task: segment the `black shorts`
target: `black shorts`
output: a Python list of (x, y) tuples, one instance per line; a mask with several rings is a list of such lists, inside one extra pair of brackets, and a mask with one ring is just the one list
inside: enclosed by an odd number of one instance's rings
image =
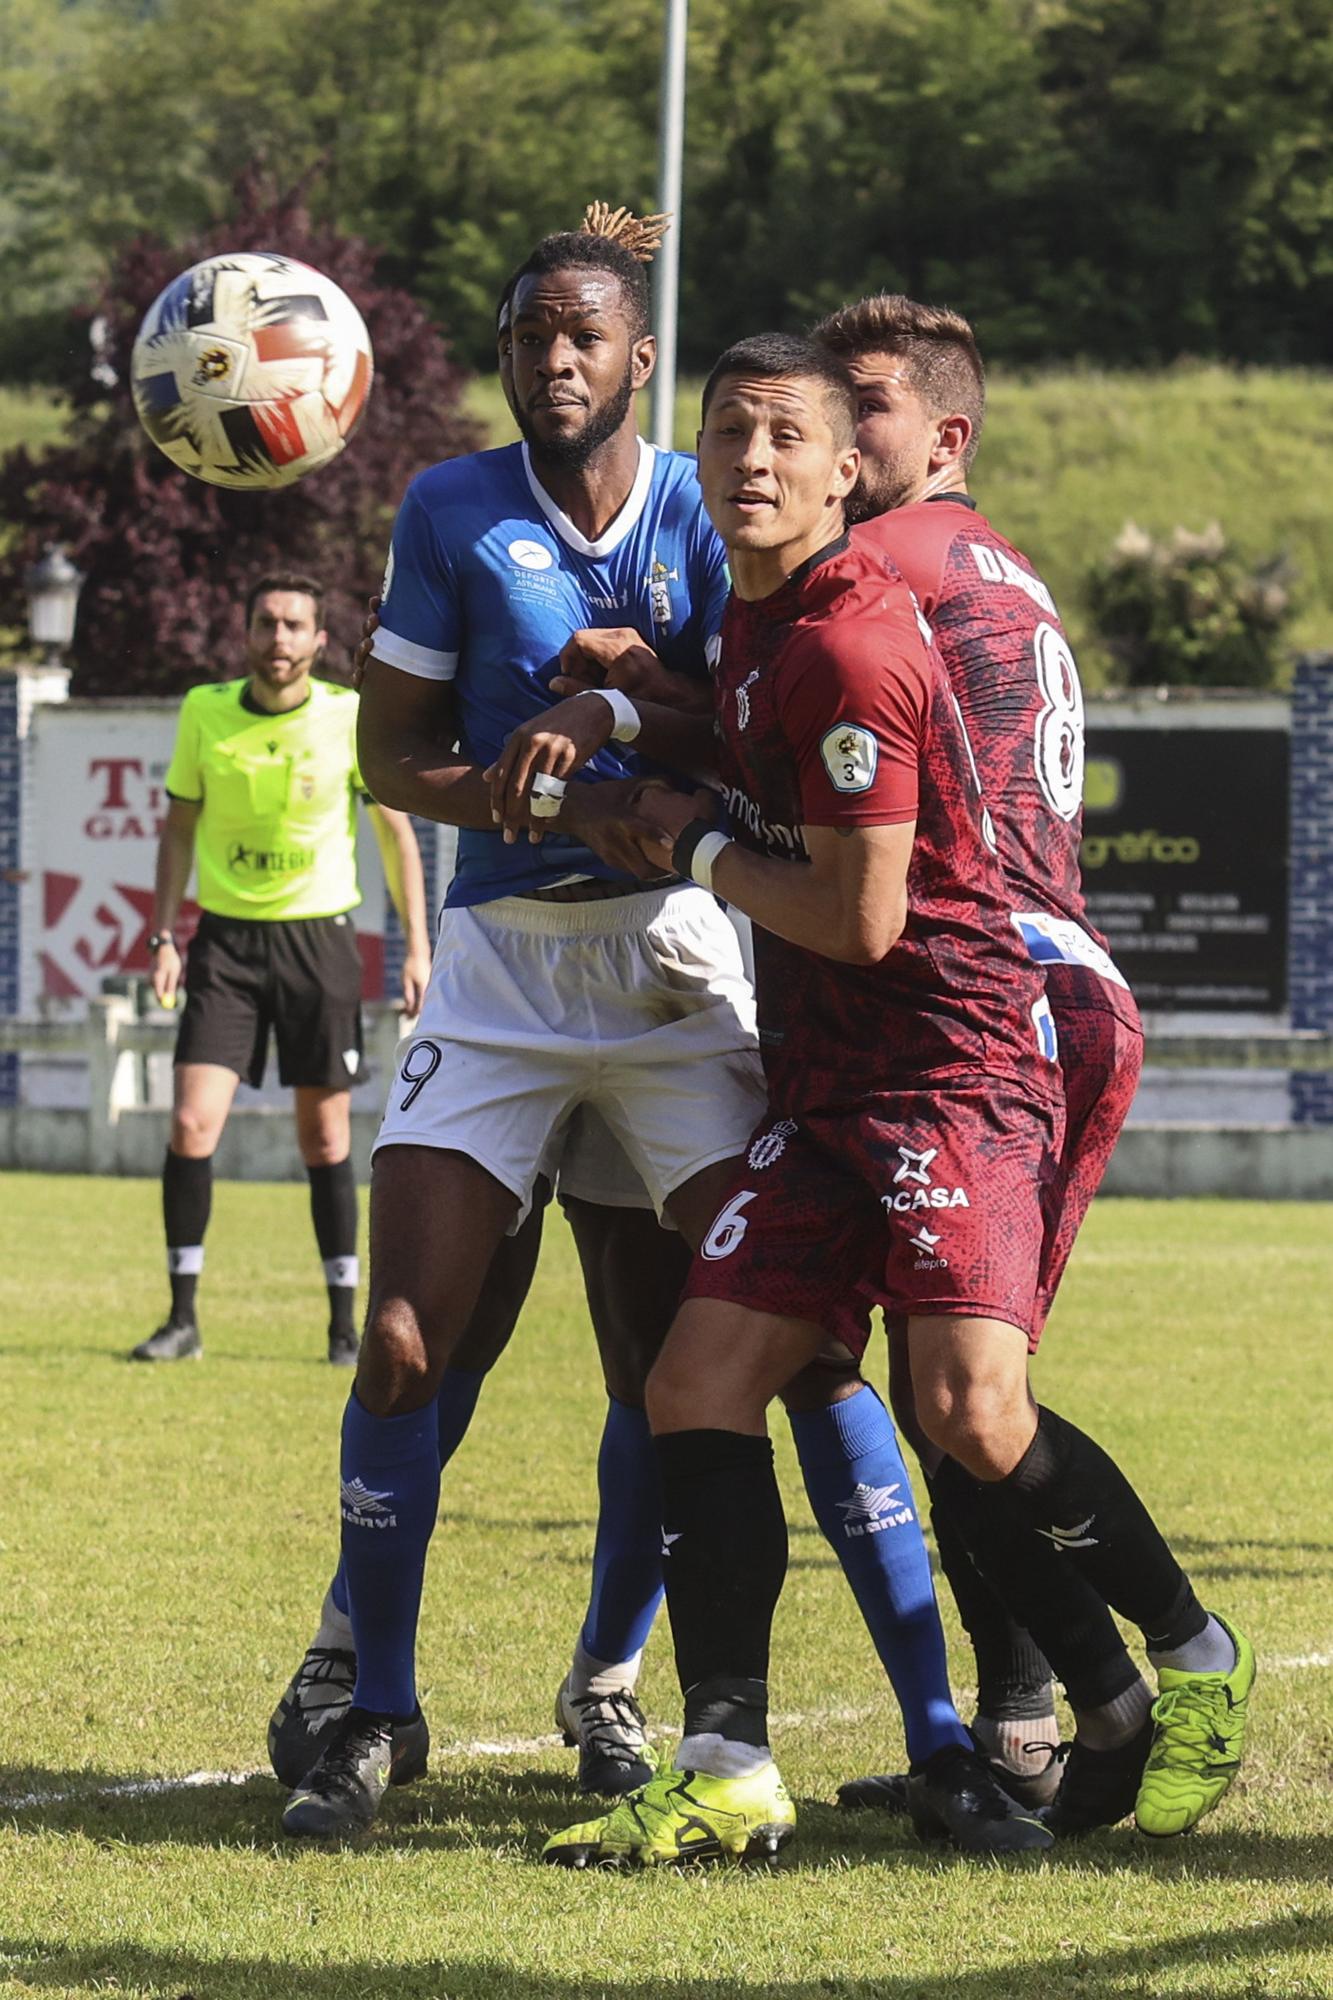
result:
[(228, 918), (205, 912), (187, 952), (185, 1006), (174, 1057), (176, 1063), (209, 1063), (226, 1067), (256, 1087), (263, 1081), (270, 1028), (276, 1036), (281, 1084), (290, 1087), (349, 1089), (360, 1068), (364, 1048), (360, 1004), (362, 973), (354, 926), (349, 915), (282, 921), (255, 921)]

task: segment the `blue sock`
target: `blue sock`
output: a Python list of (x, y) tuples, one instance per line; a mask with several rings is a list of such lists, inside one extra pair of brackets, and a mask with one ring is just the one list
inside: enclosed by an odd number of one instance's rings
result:
[(402, 1416), (380, 1419), (367, 1412), (353, 1391), (343, 1421), (341, 1471), (342, 1547), (357, 1660), (356, 1706), (404, 1719), (416, 1712), (415, 1641), (426, 1554), (437, 1512), (440, 1472), (435, 1404)]
[(971, 1740), (953, 1705), (944, 1643), (926, 1549), (893, 1422), (875, 1391), (867, 1385), (843, 1402), (790, 1417), (807, 1493), (819, 1526), (837, 1554), (902, 1709), (909, 1760), (915, 1765), (950, 1743), (971, 1747)]
[(661, 1554), (661, 1502), (656, 1458), (646, 1412), (610, 1398), (598, 1458), (599, 1515), (594, 1554), (591, 1598), (581, 1640), (585, 1652), (600, 1661), (613, 1665), (632, 1659), (643, 1649), (662, 1597)]
[[(487, 1372), (449, 1368), (444, 1373), (436, 1401), (440, 1471), (446, 1467), (467, 1433)], [(346, 1617), (349, 1611), (345, 1565), (341, 1559), (329, 1589), (335, 1606)]]

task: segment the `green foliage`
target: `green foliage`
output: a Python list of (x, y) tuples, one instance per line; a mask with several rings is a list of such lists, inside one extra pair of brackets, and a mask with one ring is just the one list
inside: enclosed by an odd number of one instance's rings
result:
[[(344, 1847), (280, 1841), (281, 1792), (264, 1770), (266, 1716), (311, 1635), (336, 1548), (337, 1432), (348, 1383), (322, 1361), (325, 1305), (304, 1186), (218, 1185), (200, 1302), (207, 1354), (199, 1365), (131, 1369), (119, 1358), (156, 1320), (164, 1287), (157, 1183), (8, 1175), (0, 1186), (7, 1229), (0, 1273), (9, 1451), (0, 1580), (9, 1732), (0, 1773), (0, 1996), (12, 2000), (544, 2000), (1312, 2000), (1333, 1990), (1327, 1798), (1333, 1683), (1314, 1657), (1328, 1652), (1330, 1399), (1313, 1392), (1326, 1371), (1333, 1234), (1319, 1204), (1103, 1201), (1094, 1205), (1036, 1366), (1039, 1395), (1113, 1445), (1169, 1529), (1205, 1601), (1238, 1619), (1255, 1641), (1261, 1670), (1247, 1770), (1224, 1804), (1187, 1843), (1145, 1843), (1123, 1827), (1024, 1868), (941, 1857), (917, 1844), (904, 1821), (834, 1811), (833, 1788), (852, 1773), (902, 1768), (901, 1725), (837, 1563), (809, 1517), (785, 1421), (772, 1424), (794, 1558), (773, 1643), (776, 1744), (801, 1817), (798, 1842), (779, 1869), (577, 1878), (536, 1864), (541, 1833), (596, 1810), (573, 1790), (573, 1758), (550, 1733), (550, 1704), (584, 1610), (596, 1495), (594, 1454), (606, 1404), (567, 1229), (553, 1213), (529, 1309), (445, 1478), (423, 1609), (420, 1657), (435, 1746), (427, 1779), (388, 1798), (376, 1832)], [(665, 1748), (678, 1708), (665, 1618), (645, 1659), (644, 1700)], [(193, 1773), (254, 1773), (243, 1782), (106, 1796), (109, 1787)], [(955, 1615), (945, 1610), (960, 1695), (971, 1671)]]
[(1126, 524), (1109, 557), (1091, 567), (1084, 590), (1094, 625), (1118, 667), (1117, 680), (1127, 686), (1272, 687), (1277, 676), (1279, 639), (1291, 608), (1285, 563), (1280, 556), (1254, 567), (1242, 562), (1216, 521), (1197, 534), (1178, 526), (1169, 538), (1155, 540), (1131, 522)]
[[(1333, 305), (1333, 23), (1326, 0), (828, 0), (695, 0), (690, 12), (688, 133), (682, 243), (683, 355), (702, 368), (728, 339), (764, 324), (791, 326), (859, 291), (884, 286), (955, 304), (973, 317), (991, 357), (1020, 363), (1081, 356), (1124, 367), (1192, 354), (1284, 363), (1322, 359)], [(259, 152), (283, 182), (318, 167), (317, 220), (386, 246), (388, 279), (413, 291), (479, 362), (491, 349), (490, 308), (501, 281), (542, 230), (574, 223), (593, 194), (652, 207), (662, 0), (396, 0), (235, 0), (220, 9), (189, 0), (6, 0), (0, 92), (0, 380), (21, 367), (48, 380), (60, 309), (83, 295), (117, 245), (149, 225), (170, 241), (218, 223), (237, 172)]]

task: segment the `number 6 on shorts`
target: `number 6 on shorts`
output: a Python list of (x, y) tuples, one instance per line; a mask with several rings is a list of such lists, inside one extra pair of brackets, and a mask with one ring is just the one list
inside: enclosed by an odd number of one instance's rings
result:
[(701, 1247), (701, 1253), (706, 1259), (715, 1260), (725, 1258), (737, 1248), (748, 1228), (748, 1219), (742, 1210), (757, 1197), (757, 1191), (741, 1191), (733, 1197), (718, 1214)]

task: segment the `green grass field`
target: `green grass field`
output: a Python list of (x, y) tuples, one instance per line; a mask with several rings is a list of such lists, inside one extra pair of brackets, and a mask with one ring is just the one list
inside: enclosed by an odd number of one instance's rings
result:
[[(1254, 1635), (1261, 1669), (1249, 1765), (1218, 1814), (1189, 1840), (1152, 1849), (1123, 1829), (1028, 1866), (976, 1865), (925, 1853), (900, 1822), (845, 1819), (825, 1803), (842, 1777), (900, 1762), (894, 1710), (835, 1563), (809, 1522), (784, 1434), (779, 1445), (792, 1519), (793, 1562), (774, 1647), (775, 1742), (802, 1816), (798, 1843), (778, 1870), (635, 1878), (575, 1877), (536, 1865), (541, 1833), (585, 1814), (572, 1791), (572, 1757), (550, 1737), (550, 1703), (582, 1611), (602, 1400), (564, 1224), (554, 1219), (527, 1317), (445, 1482), (420, 1651), (435, 1746), (428, 1780), (389, 1797), (381, 1825), (357, 1848), (325, 1851), (279, 1840), (280, 1788), (263, 1772), (265, 1719), (308, 1638), (333, 1555), (337, 1430), (348, 1381), (321, 1361), (323, 1302), (301, 1189), (227, 1184), (218, 1190), (203, 1299), (205, 1361), (153, 1372), (119, 1358), (153, 1322), (163, 1288), (156, 1186), (10, 1175), (3, 1181), (2, 1360), (9, 1493), (0, 1525), (0, 1636), (6, 1719), (0, 1778), (0, 1996), (151, 1995), (156, 2000), (693, 2000), (1110, 2000), (1110, 1996), (1325, 1996), (1333, 1991), (1333, 1424), (1328, 1387), (1333, 1245), (1326, 1207), (1105, 1202), (1093, 1214), (1038, 1369), (1040, 1391), (1112, 1444), (1162, 1515), (1207, 1599)], [(659, 1627), (644, 1680), (647, 1708), (663, 1724), (675, 1713), (667, 1633)], [(946, 1613), (958, 1682), (968, 1678), (955, 1621)]]

